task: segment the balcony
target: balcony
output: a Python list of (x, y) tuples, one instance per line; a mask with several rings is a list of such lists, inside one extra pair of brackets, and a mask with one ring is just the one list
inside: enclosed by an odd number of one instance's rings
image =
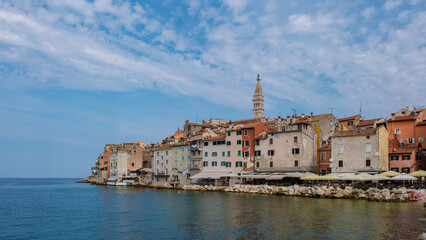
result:
[(169, 177), (170, 175), (163, 172), (158, 172), (160, 173), (154, 173), (153, 176), (158, 177)]
[(192, 151), (202, 151), (202, 148), (198, 145), (189, 145), (189, 150)]
[(201, 166), (197, 165), (192, 165), (190, 168), (190, 170), (201, 170)]

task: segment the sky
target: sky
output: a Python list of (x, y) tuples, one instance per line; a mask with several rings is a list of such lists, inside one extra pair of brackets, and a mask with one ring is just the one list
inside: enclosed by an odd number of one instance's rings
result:
[(426, 105), (426, 0), (348, 1), (247, 1), (239, 0), (205, 1), (189, 0), (185, 1), (37, 0), (0, 1), (0, 177), (86, 177), (106, 143), (118, 143), (141, 140), (148, 143), (160, 141), (184, 125), (185, 120), (196, 122), (216, 118), (231, 120), (252, 118), (252, 97), (256, 83), (256, 76), (260, 73), (265, 101), (265, 117), (289, 116), (294, 108), (298, 114), (322, 114), (332, 112), (339, 118), (358, 114), (361, 106), (363, 118), (385, 117), (406, 106)]

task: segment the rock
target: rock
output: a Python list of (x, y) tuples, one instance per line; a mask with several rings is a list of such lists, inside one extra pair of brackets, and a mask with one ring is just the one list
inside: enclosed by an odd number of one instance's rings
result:
[(426, 240), (426, 233), (423, 233), (421, 234), (417, 237), (417, 240)]
[(341, 198), (345, 196), (342, 192), (339, 192), (335, 194), (334, 197), (337, 198)]

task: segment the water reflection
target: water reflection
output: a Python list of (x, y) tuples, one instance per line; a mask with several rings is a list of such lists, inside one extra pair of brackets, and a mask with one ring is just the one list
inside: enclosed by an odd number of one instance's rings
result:
[(417, 220), (425, 215), (425, 208), (416, 203), (381, 203), (358, 200), (318, 199), (277, 196), (240, 194), (216, 192), (189, 192), (183, 191), (179, 194), (174, 190), (97, 186), (85, 184), (76, 184), (72, 181), (59, 181), (20, 182), (15, 180), (0, 184), (0, 227), (0, 239), (19, 239), (32, 238), (55, 239), (61, 238), (76, 239), (151, 239), (155, 238), (190, 239), (204, 238), (209, 239), (388, 239), (413, 239), (425, 230), (424, 222)]

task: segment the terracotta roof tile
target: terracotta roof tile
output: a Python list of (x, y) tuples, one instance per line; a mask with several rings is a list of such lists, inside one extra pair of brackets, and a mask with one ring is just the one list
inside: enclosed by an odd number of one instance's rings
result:
[(373, 125), (375, 121), (378, 121), (382, 119), (383, 118), (377, 118), (375, 119), (369, 119), (360, 121), (357, 125), (357, 127), (359, 127)]
[(411, 116), (398, 116), (394, 118), (396, 119), (392, 119), (388, 120), (388, 122), (401, 121), (415, 120), (418, 117), (415, 115)]
[(359, 115), (360, 114), (348, 117), (337, 119), (339, 122), (344, 121), (352, 120), (356, 119)]
[(331, 143), (327, 143), (327, 144), (319, 148), (319, 150), (328, 149), (326, 148), (331, 148)]
[(426, 119), (425, 121), (419, 122), (415, 125), (419, 126), (423, 126), (426, 125)]
[(217, 135), (219, 136), (208, 138), (209, 139), (204, 139), (204, 141), (207, 141), (221, 139), (225, 139), (225, 135)]
[(411, 153), (417, 149), (416, 147), (404, 146), (403, 147), (399, 147), (395, 148), (397, 150), (393, 151), (393, 148), (389, 153), (389, 154), (396, 153), (396, 154), (407, 153)]

